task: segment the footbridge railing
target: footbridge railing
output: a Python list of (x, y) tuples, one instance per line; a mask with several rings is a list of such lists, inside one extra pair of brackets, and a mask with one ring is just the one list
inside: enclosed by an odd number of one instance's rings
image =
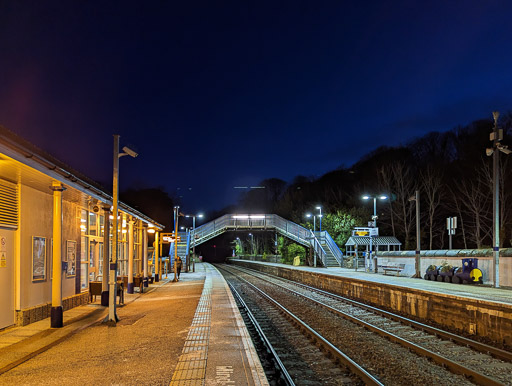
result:
[(205, 242), (227, 231), (240, 230), (275, 230), (282, 235), (304, 246), (312, 248), (317, 258), (326, 266), (326, 253), (317, 237), (309, 230), (295, 223), (274, 214), (256, 215), (250, 215), (228, 214), (207, 223), (195, 229), (195, 239), (194, 241), (196, 246)]

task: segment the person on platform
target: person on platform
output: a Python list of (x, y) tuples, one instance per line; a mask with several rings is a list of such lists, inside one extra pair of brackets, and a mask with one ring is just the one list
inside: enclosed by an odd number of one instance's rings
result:
[(182, 265), (182, 261), (180, 257), (178, 255), (176, 258), (176, 265), (177, 277), (179, 281)]

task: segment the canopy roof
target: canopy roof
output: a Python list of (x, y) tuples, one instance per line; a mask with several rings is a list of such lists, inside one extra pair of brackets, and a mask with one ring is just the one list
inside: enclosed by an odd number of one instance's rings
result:
[[(377, 246), (382, 245), (392, 245), (401, 246), (402, 244), (396, 237), (390, 236), (377, 236), (372, 238), (372, 244)], [(347, 241), (345, 245), (346, 246), (364, 245), (365, 246), (370, 244), (370, 236), (351, 236)]]

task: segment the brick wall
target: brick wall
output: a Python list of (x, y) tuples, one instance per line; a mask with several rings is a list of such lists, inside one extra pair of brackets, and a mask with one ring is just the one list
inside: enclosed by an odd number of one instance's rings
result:
[[(16, 326), (24, 326), (44, 319), (50, 317), (51, 313), (51, 303), (46, 303), (37, 306), (21, 310), (16, 312)], [(89, 293), (87, 292), (78, 294), (63, 299), (63, 310), (66, 311), (72, 308), (89, 303)]]

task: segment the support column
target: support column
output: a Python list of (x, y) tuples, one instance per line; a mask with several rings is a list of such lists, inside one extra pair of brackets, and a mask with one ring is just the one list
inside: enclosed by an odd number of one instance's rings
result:
[(137, 236), (138, 245), (137, 246), (137, 264), (136, 275), (141, 276), (142, 276), (143, 270), (143, 257), (142, 248), (143, 242), (142, 223), (140, 219), (137, 223), (138, 225), (136, 226)]
[(53, 192), (53, 266), (52, 293), (51, 324), (51, 328), (59, 328), (63, 327), (62, 287), (62, 224), (63, 220), (62, 211), (62, 193), (65, 189), (61, 183), (57, 182), (53, 182), (51, 188)]
[(155, 258), (155, 267), (154, 265), (155, 271), (155, 282), (158, 282), (160, 278), (159, 274), (160, 272), (160, 268), (159, 253), (160, 255), (159, 246), (159, 233), (161, 232), (155, 232), (154, 250)]
[(147, 248), (148, 244), (148, 228), (147, 224), (144, 224), (142, 234), (143, 232), (142, 243), (142, 253), (143, 267), (144, 287), (148, 287), (148, 252)]
[(101, 306), (108, 306), (109, 302), (109, 289), (108, 285), (109, 271), (110, 241), (110, 206), (102, 206), (104, 213), (104, 233), (103, 242), (102, 273), (102, 281)]
[(127, 293), (132, 294), (134, 293), (133, 270), (134, 256), (134, 221), (130, 220), (128, 224), (128, 276)]

